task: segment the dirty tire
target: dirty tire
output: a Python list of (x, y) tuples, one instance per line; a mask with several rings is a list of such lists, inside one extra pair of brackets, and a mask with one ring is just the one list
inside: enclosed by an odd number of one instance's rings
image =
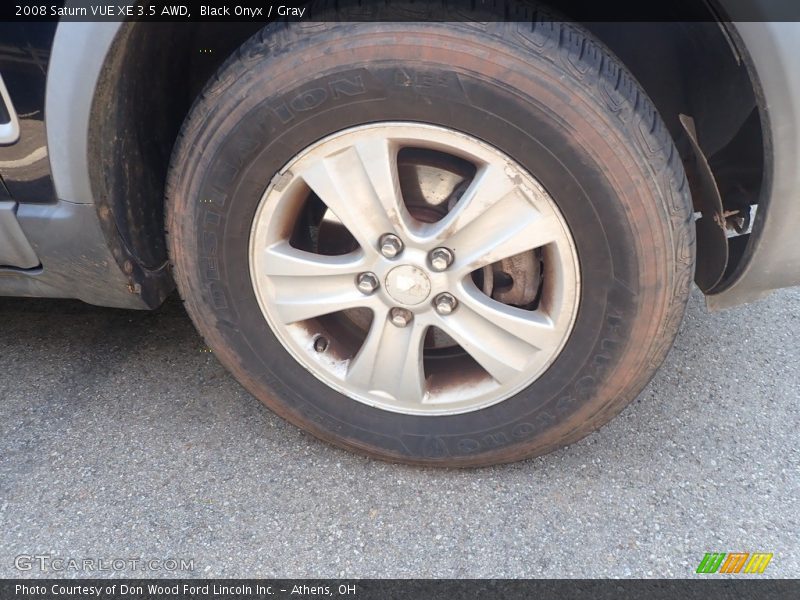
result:
[[(315, 23), (270, 25), (241, 47), (208, 84), (187, 118), (173, 155), (167, 193), (168, 239), (175, 279), (190, 316), (216, 356), (254, 396), (283, 418), (335, 445), (386, 460), (438, 466), (477, 466), (507, 462), (543, 454), (587, 436), (620, 412), (641, 391), (667, 354), (681, 321), (693, 277), (694, 234), (689, 193), (681, 162), (666, 128), (643, 90), (612, 54), (578, 25), (551, 21), (533, 13), (533, 22), (447, 23)], [(503, 150), (537, 178), (554, 198), (575, 239), (581, 274), (579, 309), (571, 335), (553, 364), (526, 389), (495, 405), (465, 414), (431, 416), (400, 414), (374, 408), (336, 392), (302, 368), (276, 338), (259, 308), (248, 269), (248, 242), (255, 211), (268, 183), (287, 161), (314, 142), (346, 128), (377, 121), (408, 121), (428, 123), (459, 130)], [(351, 82), (350, 93), (331, 93), (337, 81)]]

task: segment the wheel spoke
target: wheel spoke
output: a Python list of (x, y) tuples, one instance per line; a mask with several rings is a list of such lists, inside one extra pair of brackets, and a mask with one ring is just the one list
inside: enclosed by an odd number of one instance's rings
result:
[(265, 260), (261, 261), (261, 275), (268, 277), (274, 289), (274, 301), (278, 314), (283, 322), (288, 324), (352, 308), (371, 305), (372, 298), (365, 296), (356, 287), (356, 275), (363, 270), (364, 259), (361, 252), (340, 256), (324, 256), (298, 250), (283, 242), (265, 250)]
[(563, 339), (563, 332), (558, 329), (550, 316), (539, 310), (531, 311), (514, 307), (492, 299), (479, 290), (471, 280), (467, 280), (461, 287), (458, 296), (462, 304), (514, 337), (529, 345), (531, 350), (535, 352), (553, 352)]
[(516, 189), (516, 185), (512, 179), (507, 176), (502, 164), (492, 164), (484, 165), (477, 173), (452, 210), (440, 221), (429, 226), (425, 234), (442, 239), (447, 239), (481, 216), (487, 210), (510, 194)]
[(391, 396), (397, 402), (404, 404), (417, 404), (423, 401), (425, 393), (425, 386), (422, 357), (422, 346), (426, 327), (413, 323), (403, 328), (397, 327), (388, 320), (386, 311), (377, 311), (363, 345), (349, 366), (346, 378), (348, 383), (359, 386), (372, 392)]
[(304, 180), (344, 225), (365, 251), (374, 250), (381, 235), (388, 232), (407, 234), (407, 211), (402, 200), (396, 166), (396, 149), (384, 137), (365, 140), (316, 162), (309, 168), (299, 174)]
[(527, 191), (506, 174), (502, 164), (483, 166), (452, 211), (426, 233), (444, 241), (444, 245), (455, 251), (456, 260), (452, 268), (465, 274), (497, 261), (552, 242), (564, 236), (557, 218), (539, 211)]
[(543, 215), (533, 209), (521, 195), (514, 194), (496, 205), (449, 240), (448, 244), (456, 253), (457, 261), (453, 268), (464, 274), (466, 274), (487, 265), (558, 240), (561, 236), (561, 225), (553, 215)]
[(340, 275), (320, 279), (302, 278), (276, 278), (272, 281), (276, 289), (274, 303), (281, 320), (286, 324), (294, 323), (305, 320), (354, 308), (371, 306), (370, 298), (366, 297), (356, 289), (353, 277)]
[(346, 274), (354, 276), (366, 269), (363, 252), (356, 252), (335, 256), (322, 255), (297, 249), (284, 241), (273, 245), (265, 250), (264, 260), (259, 262), (262, 266), (262, 275), (273, 276), (312, 277), (322, 277)]
[(530, 318), (523, 315), (526, 311), (509, 307), (488, 299), (484, 302), (467, 294), (461, 294), (462, 302), (456, 311), (449, 315), (439, 318), (437, 325), (450, 336), (497, 381), (501, 384), (517, 376), (526, 370), (530, 363), (532, 354), (540, 351), (542, 346), (551, 345), (555, 337), (546, 317), (534, 313)]

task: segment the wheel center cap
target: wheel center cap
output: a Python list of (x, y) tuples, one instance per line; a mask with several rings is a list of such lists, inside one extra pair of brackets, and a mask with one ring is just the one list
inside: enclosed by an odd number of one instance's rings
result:
[(431, 291), (431, 283), (426, 273), (421, 269), (411, 265), (401, 265), (391, 270), (387, 275), (385, 279), (385, 286), (388, 293), (394, 300), (400, 303), (408, 305), (415, 305), (420, 303), (427, 299)]

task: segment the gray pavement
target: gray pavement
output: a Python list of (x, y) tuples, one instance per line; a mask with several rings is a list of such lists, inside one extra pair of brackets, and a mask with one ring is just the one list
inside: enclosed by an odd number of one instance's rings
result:
[[(46, 554), (54, 558), (182, 558), (195, 561), (191, 572), (103, 572), (94, 574), (136, 576), (436, 577), (690, 577), (705, 552), (763, 551), (775, 553), (765, 576), (800, 576), (800, 447), (800, 289), (781, 291), (756, 304), (710, 315), (695, 291), (677, 343), (658, 375), (632, 406), (599, 433), (548, 456), (498, 468), (464, 471), (418, 469), (375, 462), (326, 446), (275, 417), (237, 384), (204, 348), (179, 302), (173, 299), (155, 313), (126, 312), (65, 301), (0, 298), (0, 576), (42, 576), (40, 570), (18, 571), (13, 566), (18, 555)], [(68, 569), (54, 574), (69, 577), (92, 575)]]

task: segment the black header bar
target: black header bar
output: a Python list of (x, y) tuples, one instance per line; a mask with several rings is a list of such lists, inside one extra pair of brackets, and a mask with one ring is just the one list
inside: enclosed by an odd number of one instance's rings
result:
[[(525, 0), (315, 0), (288, 2), (273, 2), (269, 0), (155, 0), (69, 0), (9, 0), (0, 3), (0, 21), (118, 21), (173, 22), (249, 22), (341, 20), (356, 21), (451, 21), (476, 20), (474, 9), (464, 10), (465, 5), (480, 9), (480, 21), (528, 21), (540, 18), (541, 14), (536, 2)], [(541, 3), (572, 20), (584, 22), (620, 21), (628, 22), (659, 21), (771, 21), (800, 22), (800, 0), (549, 0)]]

